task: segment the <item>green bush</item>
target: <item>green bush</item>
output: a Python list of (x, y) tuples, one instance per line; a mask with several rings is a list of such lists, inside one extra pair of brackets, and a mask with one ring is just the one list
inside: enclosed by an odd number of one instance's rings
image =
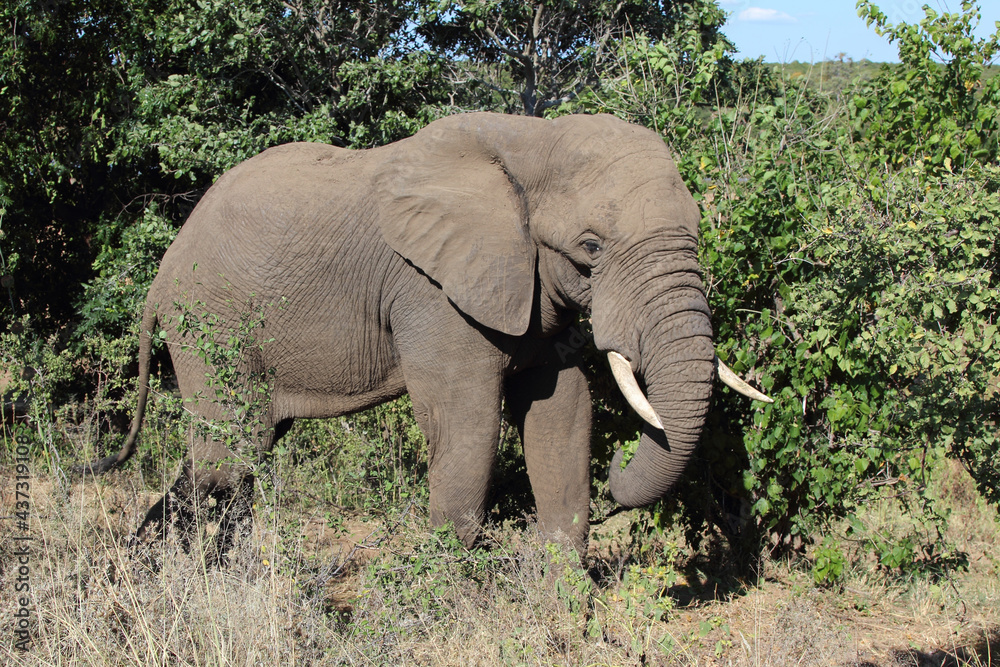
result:
[[(943, 517), (927, 487), (945, 456), (958, 457), (973, 475), (984, 496), (997, 503), (998, 342), (995, 315), (1000, 305), (995, 260), (1000, 226), (996, 126), (1000, 111), (996, 79), (982, 82), (983, 68), (996, 51), (997, 35), (978, 41), (969, 36), (979, 14), (968, 4), (961, 14), (928, 15), (919, 25), (889, 26), (875, 7), (862, 2), (862, 11), (899, 44), (903, 62), (868, 81), (858, 80), (844, 96), (822, 94), (801, 80), (776, 86), (765, 72), (705, 118), (692, 112), (659, 114), (659, 131), (674, 144), (683, 176), (703, 208), (702, 257), (720, 358), (776, 398), (774, 405), (754, 404), (727, 391), (717, 394), (698, 455), (707, 465), (692, 466), (674, 498), (653, 513), (664, 521), (684, 516), (693, 540), (709, 525), (749, 539), (751, 555), (764, 537), (777, 552), (801, 547), (878, 497), (897, 495), (917, 518), (912, 534), (893, 537), (871, 535), (857, 522), (848, 529), (878, 554), (912, 553), (912, 562), (900, 560), (890, 570), (960, 566), (963, 559), (938, 542)], [(619, 112), (635, 89), (618, 81), (593, 97), (593, 109)], [(687, 76), (692, 85), (716, 84), (711, 66), (702, 64), (703, 77)]]
[(160, 260), (176, 235), (176, 231), (168, 219), (159, 214), (158, 207), (154, 204), (146, 208), (140, 220), (120, 230), (110, 225), (103, 228), (100, 247), (92, 266), (97, 276), (84, 285), (79, 311), (80, 317), (76, 333), (91, 336), (119, 337), (126, 334), (135, 341), (134, 346), (137, 350), (138, 328), (146, 295), (155, 275)]
[(1000, 50), (997, 32), (985, 39), (976, 39), (974, 32), (982, 17), (974, 2), (963, 0), (961, 12), (941, 14), (924, 5), (925, 18), (917, 24), (889, 24), (886, 17), (871, 1), (858, 2), (858, 14), (881, 35), (898, 44), (901, 65), (885, 66), (882, 73), (871, 82), (871, 91), (881, 91), (881, 95), (864, 94), (853, 97), (848, 104), (851, 129), (869, 160), (878, 163), (900, 164), (922, 159), (934, 167), (959, 168), (973, 161), (987, 163), (996, 159), (1000, 145), (1000, 119), (996, 112), (1000, 102), (1000, 81), (995, 77), (985, 79), (986, 70)]
[[(743, 158), (735, 171), (718, 152), (701, 159), (711, 183), (697, 174), (691, 179), (709, 202), (703, 233), (722, 354), (738, 372), (757, 368), (762, 386), (780, 400), (729, 422), (742, 425), (749, 467), (743, 478), (758, 522), (779, 541), (811, 535), (833, 518), (844, 517), (888, 487), (910, 501), (918, 514), (933, 522), (942, 520), (925, 491), (935, 462), (946, 454), (958, 457), (971, 469), (984, 495), (996, 502), (996, 370), (994, 315), (999, 295), (994, 268), (1000, 199), (994, 186), (998, 167), (988, 164), (954, 172), (958, 159), (936, 172), (930, 162), (888, 160), (863, 136), (843, 132), (841, 123), (820, 124), (818, 112), (844, 114), (835, 104), (825, 108), (802, 89), (757, 107), (744, 114), (746, 144), (726, 147)], [(857, 87), (852, 99), (890, 100), (878, 82)], [(720, 131), (735, 135), (729, 128), (736, 111), (719, 113)], [(726, 399), (722, 408), (731, 415), (748, 407)], [(980, 102), (996, 117), (998, 105), (986, 96)], [(928, 148), (917, 144), (911, 150), (919, 156)], [(946, 114), (946, 104), (926, 103)], [(742, 283), (722, 277), (736, 274)]]
[(346, 417), (322, 420), (298, 420), (279, 445), (307, 478), (320, 481), (323, 500), (334, 504), (343, 510), (389, 514), (414, 501), (420, 509), (426, 507), (428, 491), (426, 478), (427, 470), (426, 442), (414, 419), (409, 396)]

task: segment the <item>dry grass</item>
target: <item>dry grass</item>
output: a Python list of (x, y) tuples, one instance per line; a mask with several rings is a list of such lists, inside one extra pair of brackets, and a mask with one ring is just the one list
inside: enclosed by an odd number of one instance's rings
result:
[[(548, 664), (615, 665), (990, 665), (1000, 649), (1000, 567), (995, 516), (956, 472), (951, 538), (970, 555), (970, 571), (942, 581), (891, 582), (860, 565), (849, 573), (840, 589), (818, 589), (802, 565), (765, 562), (761, 579), (747, 583), (725, 574), (725, 568), (678, 550), (677, 566), (631, 568), (615, 554), (629, 520), (624, 514), (602, 527), (590, 554), (596, 584), (565, 553), (539, 545), (526, 530), (501, 526), (490, 529), (486, 548), (468, 552), (449, 547), (445, 536), (429, 532), (418, 510), (378, 520), (350, 515), (334, 530), (325, 518), (330, 509), (307, 499), (307, 494), (286, 492), (274, 508), (257, 507), (253, 534), (240, 542), (224, 570), (206, 568), (198, 548), (187, 554), (170, 541), (152, 551), (155, 561), (131, 554), (121, 546), (155, 498), (136, 473), (122, 472), (95, 482), (62, 484), (55, 480), (34, 478), (31, 496), (33, 647), (27, 654), (13, 649), (9, 628), (0, 644), (0, 662), (13, 665), (91, 664), (95, 665), (422, 664), (447, 665)], [(8, 629), (15, 610), (14, 569), (5, 565), (0, 576), (0, 615)], [(0, 563), (11, 563), (15, 533), (12, 521), (0, 522)], [(0, 480), (0, 517), (13, 514), (13, 484)]]

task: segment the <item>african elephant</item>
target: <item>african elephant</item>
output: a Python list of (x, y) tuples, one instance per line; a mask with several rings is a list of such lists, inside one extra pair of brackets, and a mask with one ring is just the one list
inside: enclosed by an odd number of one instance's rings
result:
[[(92, 466), (99, 472), (124, 462), (134, 450), (148, 394), (151, 340), (157, 324), (165, 338), (182, 394), (196, 414), (209, 418), (227, 418), (219, 403), (206, 399), (205, 363), (181, 341), (175, 303), (193, 299), (222, 314), (228, 301), (284, 302), (264, 324), (269, 343), (243, 359), (247, 374), (273, 368), (264, 425), (252, 446), (267, 452), (295, 418), (333, 417), (374, 406), (408, 392), (429, 449), (430, 514), (434, 525), (452, 520), (462, 541), (473, 543), (484, 517), (504, 401), (521, 437), (541, 531), (585, 549), (589, 529), (591, 398), (579, 358), (557, 353), (578, 313), (590, 314), (596, 347), (611, 354), (613, 370), (631, 404), (648, 422), (633, 460), (623, 469), (619, 450), (611, 466), (610, 489), (622, 506), (642, 506), (663, 497), (683, 471), (702, 430), (717, 366), (709, 310), (697, 260), (699, 209), (684, 184), (660, 136), (610, 116), (570, 116), (552, 120), (472, 112), (437, 120), (410, 138), (377, 149), (349, 150), (311, 142), (274, 147), (226, 172), (203, 197), (164, 256), (146, 302), (140, 347), (138, 408), (123, 450)], [(170, 515), (173, 498), (190, 497), (193, 490), (247, 503), (249, 473), (222, 443), (193, 436), (189, 460), (170, 493), (151, 510), (139, 533)]]

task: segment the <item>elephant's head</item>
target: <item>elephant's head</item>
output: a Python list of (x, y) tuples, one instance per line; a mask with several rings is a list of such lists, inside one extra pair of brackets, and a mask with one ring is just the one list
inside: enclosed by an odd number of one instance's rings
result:
[(655, 133), (609, 116), (570, 116), (553, 120), (486, 114), (467, 114), (436, 121), (412, 138), (385, 149), (393, 153), (377, 180), (384, 209), (380, 216), (383, 234), (391, 247), (438, 283), (457, 307), (483, 325), (516, 336), (532, 330), (544, 336), (564, 326), (571, 311), (590, 312), (597, 348), (610, 353), (614, 373), (631, 404), (647, 421), (636, 456), (623, 471), (617, 451), (611, 470), (611, 491), (618, 502), (629, 507), (655, 502), (675, 483), (697, 443), (709, 402), (716, 365), (709, 310), (697, 260), (699, 209), (681, 179), (663, 141)]

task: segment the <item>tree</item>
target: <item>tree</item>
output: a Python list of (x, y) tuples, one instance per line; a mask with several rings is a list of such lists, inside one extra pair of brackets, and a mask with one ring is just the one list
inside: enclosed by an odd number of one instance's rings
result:
[(444, 98), (436, 56), (418, 48), (407, 34), (417, 8), (412, 3), (370, 3), (348, 0), (251, 0), (237, 4), (215, 0), (143, 0), (69, 0), (48, 4), (17, 0), (0, 8), (0, 165), (0, 270), (10, 291), (0, 302), (0, 331), (27, 312), (39, 334), (61, 330), (74, 339), (100, 331), (121, 336), (155, 271), (156, 261), (202, 193), (222, 171), (271, 145), (297, 140), (319, 140), (353, 146), (373, 146), (407, 136), (437, 116), (437, 101)]
[[(540, 116), (564, 103), (575, 99), (583, 90), (597, 85), (603, 68), (613, 59), (615, 43), (629, 36), (643, 35), (655, 41), (672, 31), (692, 6), (710, 6), (701, 0), (662, 1), (636, 0), (541, 0), (510, 2), (495, 0), (456, 0), (444, 3), (426, 13), (419, 32), (431, 47), (450, 61), (453, 84), (457, 87), (477, 83), (500, 99), (486, 102), (512, 113), (516, 109), (526, 115)], [(702, 25), (704, 39), (712, 42), (725, 16), (712, 4), (716, 17)]]
[(967, 0), (961, 3), (961, 12), (940, 14), (928, 6), (924, 7), (924, 18), (915, 24), (891, 24), (878, 7), (868, 1), (858, 2), (858, 13), (879, 34), (898, 44), (900, 67), (884, 67), (874, 83), (891, 94), (870, 99), (856, 98), (851, 107), (854, 132), (881, 161), (897, 164), (926, 154), (926, 162), (934, 168), (963, 166), (975, 160), (986, 164), (996, 159), (1000, 142), (1000, 122), (994, 109), (1000, 105), (1000, 79), (986, 77), (987, 70), (1000, 52), (1000, 33), (978, 38), (974, 32), (981, 20), (981, 12), (974, 3)]
[(46, 329), (53, 330), (72, 316), (73, 300), (90, 268), (89, 246), (103, 212), (116, 210), (123, 196), (116, 186), (114, 169), (107, 166), (107, 155), (112, 149), (111, 130), (129, 114), (129, 102), (121, 86), (123, 63), (117, 55), (141, 35), (141, 26), (129, 18), (125, 1), (113, 0), (69, 0), (42, 7), (26, 0), (13, 0), (0, 9), (0, 139), (0, 247), (8, 292), (0, 302), (0, 331), (7, 329), (12, 316), (30, 312)]

